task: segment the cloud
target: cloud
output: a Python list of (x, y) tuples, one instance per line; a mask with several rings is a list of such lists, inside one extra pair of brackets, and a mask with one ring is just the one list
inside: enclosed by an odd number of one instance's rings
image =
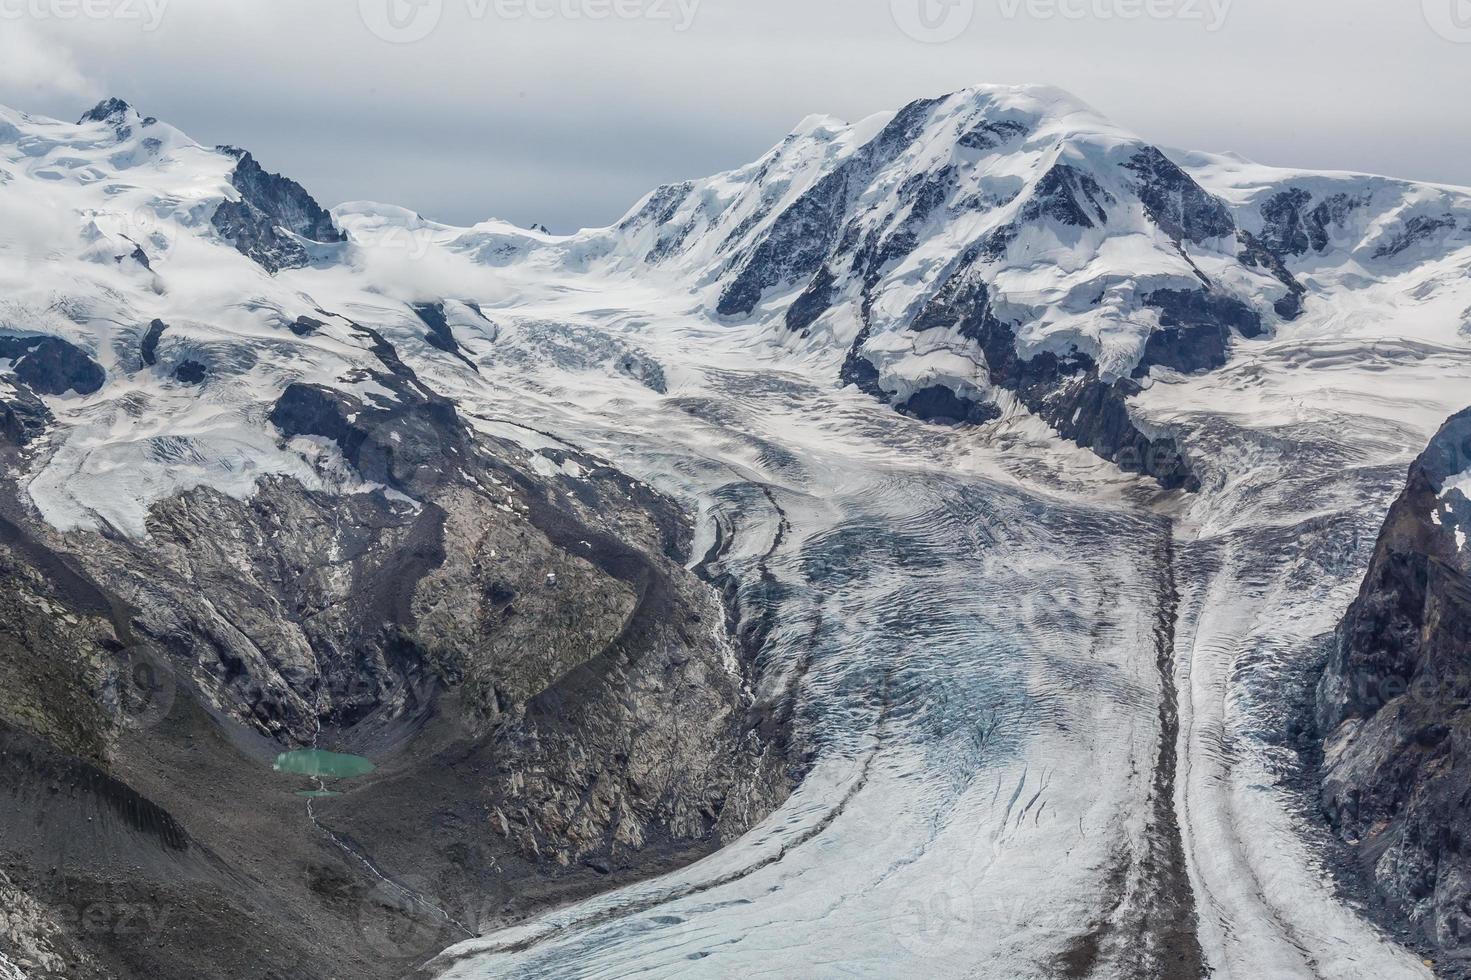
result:
[(6, 20), (0, 31), (0, 101), (24, 108), (28, 101), (61, 97), (84, 100), (99, 95), (100, 86), (84, 74), (70, 48), (53, 37), (43, 33), (24, 20)]
[[(300, 180), (325, 204), (362, 199), (397, 204), (458, 225), (493, 217), (565, 231), (613, 221), (656, 184), (715, 173), (753, 160), (811, 112), (852, 119), (980, 82), (1048, 82), (1067, 89), (1125, 128), (1164, 146), (1238, 151), (1265, 164), (1366, 171), (1471, 185), (1471, 101), (1445, 98), (1463, 88), (1469, 47), (1447, 43), (1426, 21), (1418, 4), (1363, 0), (1300, 0), (1278, 4), (1235, 2), (1222, 30), (1194, 19), (1032, 17), (1049, 5), (978, 0), (963, 32), (948, 43), (921, 43), (894, 21), (893, 0), (702, 0), (691, 30), (648, 18), (501, 17), (497, 10), (562, 9), (561, 1), (375, 0), (126, 0), (129, 9), (168, 8), (159, 19), (0, 20), (0, 104), (72, 120), (103, 95), (117, 95), (206, 143), (245, 145), (266, 165)], [(390, 2), (403, 17), (425, 9), (440, 11), (432, 32), (414, 43), (389, 43), (372, 29)], [(673, 0), (635, 0), (632, 9), (679, 9)], [(1123, 4), (1073, 0), (1068, 9), (1112, 10)], [(2, 12), (53, 0), (0, 0)], [(1179, 0), (1173, 10), (1223, 9)]]

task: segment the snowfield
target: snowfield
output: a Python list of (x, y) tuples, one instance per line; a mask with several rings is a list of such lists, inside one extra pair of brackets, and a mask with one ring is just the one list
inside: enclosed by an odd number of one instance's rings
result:
[[(656, 190), (616, 226), (557, 237), (492, 221), (456, 229), (390, 206), (353, 202), (331, 212), (345, 242), (290, 236), (306, 259), (271, 274), (214, 226), (218, 206), (241, 200), (231, 157), (125, 108), (77, 126), (0, 109), (0, 336), (62, 338), (103, 368), (105, 385), (41, 396), (55, 424), (29, 447), (21, 483), (37, 511), (57, 529), (147, 536), (149, 506), (197, 485), (245, 498), (266, 474), (349, 493), (369, 490), (319, 445), (285, 441), (267, 419), (287, 384), (302, 381), (391, 400), (363, 378), (375, 334), (481, 430), (537, 451), (573, 446), (673, 495), (701, 518), (697, 548), (774, 606), (759, 672), (765, 698), (791, 697), (795, 748), (809, 773), (785, 806), (738, 842), (684, 870), (493, 931), (447, 951), (427, 968), (441, 977), (1186, 977), (1369, 980), (1433, 975), (1334, 890), (1325, 831), (1295, 787), (1292, 727), (1330, 632), (1357, 590), (1381, 520), (1411, 460), (1471, 388), (1471, 191), (1366, 176), (1274, 170), (1229, 157), (1161, 153), (1054, 89), (977, 88), (852, 124), (811, 116), (760, 161), (723, 175)], [(979, 276), (1021, 359), (1086, 356), (1100, 385), (1136, 379), (1127, 418), (1143, 434), (1175, 440), (1201, 488), (1169, 491), (1063, 436), (998, 378), (993, 354), (958, 321), (911, 329), (958, 272)], [(1201, 371), (1145, 362), (1173, 309), (1151, 296), (1201, 291), (1257, 315), (1260, 332), (1232, 330), (1224, 363)], [(893, 410), (936, 386), (994, 410), (985, 424), (944, 427)], [(873, 391), (840, 381), (855, 357), (872, 366)], [(543, 461), (543, 476), (578, 480), (576, 465)], [(165, 323), (150, 362), (141, 352), (153, 321)], [(0, 359), (0, 400), (19, 368)]]

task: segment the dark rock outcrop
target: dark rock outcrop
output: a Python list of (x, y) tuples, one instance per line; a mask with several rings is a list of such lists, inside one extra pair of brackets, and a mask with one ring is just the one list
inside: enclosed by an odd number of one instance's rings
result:
[(286, 229), (312, 241), (324, 243), (342, 242), (346, 240), (329, 215), (300, 184), (281, 175), (265, 171), (248, 151), (226, 146), (223, 151), (236, 157), (238, 163), (232, 175), (232, 184), (244, 199)]
[(1379, 893), (1407, 919), (1421, 939), (1462, 970), (1446, 974), (1462, 977), (1471, 952), (1471, 771), (1471, 546), (1471, 501), (1452, 485), (1471, 468), (1471, 409), (1450, 419), (1410, 470), (1406, 489), (1390, 510), (1360, 594), (1339, 627), (1331, 657), (1318, 689), (1317, 722), (1325, 741), (1321, 801), (1333, 829), (1353, 847)]
[(119, 255), (116, 260), (120, 265), (125, 259), (130, 259), (140, 265), (148, 271), (152, 271), (151, 263), (145, 251), (135, 243), (132, 252), (125, 255)]
[(1374, 257), (1378, 259), (1398, 256), (1420, 242), (1426, 241), (1443, 231), (1454, 230), (1457, 226), (1455, 217), (1449, 213), (1441, 217), (1432, 217), (1424, 215), (1415, 216), (1404, 224), (1389, 241), (1380, 246), (1376, 251)]
[(1203, 290), (1165, 290), (1156, 290), (1144, 298), (1144, 304), (1159, 311), (1161, 327), (1148, 337), (1141, 362), (1134, 372), (1136, 378), (1145, 377), (1153, 366), (1165, 367), (1186, 373), (1191, 373), (1215, 369), (1227, 364), (1232, 331), (1249, 338), (1259, 337), (1264, 329), (1260, 315), (1245, 303), (1233, 297)]
[(284, 269), (305, 268), (310, 261), (307, 251), (301, 244), (280, 230), (270, 218), (245, 201), (232, 202), (226, 201), (218, 207), (212, 219), (212, 226), (242, 254), (252, 259), (272, 275)]
[(1285, 320), (1295, 320), (1301, 315), (1307, 290), (1286, 265), (1284, 259), (1260, 240), (1243, 230), (1238, 235), (1238, 241), (1241, 247), (1240, 259), (1248, 267), (1265, 269), (1287, 288), (1289, 293), (1274, 303), (1274, 311)]
[(797, 300), (788, 308), (786, 316), (786, 325), (789, 330), (800, 333), (804, 332), (831, 308), (836, 292), (836, 277), (830, 268), (824, 266), (817, 273)]
[[(1015, 330), (994, 315), (989, 290), (977, 272), (963, 270), (954, 274), (913, 321), (912, 331), (957, 328), (962, 335), (978, 343), (986, 362), (992, 384), (1015, 393), (1026, 408), (1047, 422), (1058, 434), (1131, 472), (1153, 477), (1166, 489), (1198, 490), (1199, 482), (1173, 439), (1145, 434), (1131, 419), (1126, 402), (1141, 389), (1131, 380), (1106, 381), (1091, 357), (1076, 351), (1064, 356), (1044, 351), (1026, 359), (1017, 353)], [(865, 374), (857, 365), (844, 369), (857, 382)], [(1182, 302), (1181, 311), (1191, 308)]]
[(1155, 147), (1148, 147), (1135, 154), (1125, 166), (1139, 178), (1135, 190), (1150, 218), (1163, 230), (1178, 242), (1203, 243), (1211, 239), (1232, 235), (1236, 232), (1236, 225), (1225, 203), (1207, 192)]
[(633, 214), (629, 215), (619, 226), (620, 230), (629, 231), (645, 227), (656, 228), (657, 240), (645, 256), (645, 261), (653, 265), (676, 253), (686, 240), (692, 229), (689, 225), (675, 225), (672, 219), (694, 190), (693, 182), (686, 182), (661, 186), (651, 193), (645, 204)]
[(1289, 293), (1274, 304), (1275, 311), (1286, 320), (1292, 320), (1301, 315), (1307, 290), (1289, 269), (1287, 263), (1290, 259), (1312, 253), (1322, 254), (1332, 246), (1334, 233), (1344, 227), (1352, 212), (1364, 206), (1366, 200), (1344, 193), (1331, 194), (1319, 200), (1304, 188), (1292, 187), (1273, 195), (1260, 205), (1264, 225), (1257, 236), (1241, 229), (1238, 234), (1241, 250), (1241, 261), (1249, 267), (1265, 269), (1287, 287)]
[[(78, 119), (78, 125), (89, 123), (106, 123), (111, 125), (118, 140), (125, 140), (131, 138), (133, 131), (128, 119), (133, 113), (132, 107), (127, 102), (114, 97), (104, 99)], [(143, 125), (149, 125), (156, 121), (151, 118), (143, 120)]]
[(845, 215), (876, 173), (897, 158), (916, 139), (937, 100), (919, 100), (903, 108), (877, 136), (827, 174), (779, 215), (722, 295), (716, 310), (722, 317), (749, 314), (760, 301), (764, 291), (774, 286), (795, 284), (816, 274), (839, 234)]
[(886, 396), (879, 384), (879, 373), (872, 363), (863, 355), (863, 348), (870, 336), (870, 331), (866, 326), (855, 339), (846, 356), (840, 372), (839, 381), (842, 386), (854, 386), (869, 395), (884, 400)]
[(232, 185), (240, 194), (240, 200), (222, 202), (212, 218), (213, 227), (242, 253), (273, 274), (284, 269), (303, 268), (310, 263), (309, 253), (297, 238), (325, 244), (338, 243), (346, 240), (329, 215), (298, 183), (280, 175), (265, 171), (248, 152), (234, 147), (219, 147), (220, 151), (235, 157), (238, 162), (231, 176)]
[(173, 375), (174, 379), (184, 384), (191, 385), (199, 385), (205, 381), (209, 373), (207, 366), (195, 360), (188, 359), (181, 362), (174, 370)]
[(107, 122), (120, 115), (127, 113), (131, 108), (128, 103), (121, 99), (114, 97), (110, 97), (102, 100), (95, 106), (80, 117), (79, 124), (90, 122)]
[(368, 342), (383, 369), (368, 372), (375, 382), (393, 393), (393, 397), (364, 400), (333, 388), (297, 382), (287, 386), (268, 419), (288, 438), (303, 435), (330, 439), (366, 480), (418, 497), (454, 478), (470, 457), (470, 435), (452, 402), (425, 386), (381, 334), (364, 327), (355, 327)]
[(25, 446), (44, 433), (53, 420), (49, 410), (25, 385), (7, 384), (0, 380), (0, 439), (12, 445)]
[(298, 317), (287, 326), (297, 337), (305, 337), (313, 335), (326, 325), (325, 321), (312, 317), (303, 315)]
[(898, 406), (900, 412), (923, 420), (944, 424), (981, 424), (1000, 418), (1000, 410), (995, 406), (958, 395), (948, 387), (936, 385), (919, 390)]
[(1342, 225), (1353, 211), (1362, 206), (1361, 199), (1344, 193), (1331, 194), (1314, 204), (1314, 196), (1304, 188), (1293, 187), (1275, 194), (1261, 205), (1260, 210), (1265, 223), (1259, 238), (1263, 245), (1281, 257), (1325, 252), (1330, 246), (1334, 229)]
[(962, 134), (957, 141), (960, 146), (979, 151), (990, 151), (1014, 140), (1028, 132), (1027, 126), (1017, 121), (1004, 120), (984, 122)]
[(1038, 183), (1032, 197), (1022, 208), (1019, 219), (1024, 222), (1034, 222), (1044, 218), (1049, 218), (1065, 226), (1092, 228), (1108, 224), (1107, 205), (1114, 203), (1113, 197), (1099, 185), (1092, 175), (1067, 164), (1060, 163), (1053, 166)]
[(447, 321), (443, 302), (433, 304), (420, 304), (413, 307), (415, 313), (430, 330), (424, 339), (432, 346), (447, 353), (462, 355), (462, 350)]
[(140, 344), (140, 355), (143, 365), (151, 367), (156, 365), (158, 345), (167, 327), (166, 323), (160, 319), (154, 319), (151, 323)]
[(13, 360), (15, 376), (37, 394), (62, 395), (69, 391), (84, 395), (93, 394), (101, 388), (107, 378), (104, 370), (80, 348), (60, 338), (45, 336), (0, 337), (0, 358)]
[(456, 357), (474, 369), (474, 364), (465, 354), (448, 321), (444, 303), (418, 304), (412, 307), (418, 318), (430, 329), (424, 340), (431, 346)]

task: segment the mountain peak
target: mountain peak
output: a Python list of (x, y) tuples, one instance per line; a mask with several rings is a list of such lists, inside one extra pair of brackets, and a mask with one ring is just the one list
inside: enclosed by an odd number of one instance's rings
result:
[(130, 104), (123, 100), (115, 97), (109, 97), (99, 102), (78, 120), (78, 125), (90, 122), (106, 122), (113, 121), (134, 111)]

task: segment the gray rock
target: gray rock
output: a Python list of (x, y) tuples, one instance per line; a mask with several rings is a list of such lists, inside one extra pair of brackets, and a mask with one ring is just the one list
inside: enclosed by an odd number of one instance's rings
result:
[(85, 351), (62, 339), (48, 336), (0, 337), (0, 357), (14, 361), (14, 376), (38, 394), (61, 395), (71, 390), (82, 395), (94, 394), (106, 381), (106, 373)]
[(1410, 924), (1418, 938), (1452, 965), (1448, 976), (1463, 977), (1471, 945), (1471, 861), (1464, 843), (1471, 835), (1471, 558), (1462, 542), (1471, 529), (1471, 500), (1445, 486), (1449, 479), (1471, 468), (1471, 409), (1450, 419), (1410, 470), (1406, 489), (1390, 510), (1361, 591), (1338, 630), (1330, 659), (1318, 688), (1317, 719), (1324, 743), (1321, 803), (1332, 826), (1353, 847), (1381, 896)]
[(212, 217), (212, 224), (221, 236), (232, 242), (236, 249), (273, 274), (283, 269), (302, 268), (311, 263), (308, 251), (294, 236), (324, 244), (339, 243), (346, 240), (327, 212), (296, 182), (282, 176), (264, 171), (248, 152), (234, 147), (219, 147), (220, 151), (236, 158), (237, 162), (231, 177), (232, 184), (241, 196), (241, 200), (223, 202)]

